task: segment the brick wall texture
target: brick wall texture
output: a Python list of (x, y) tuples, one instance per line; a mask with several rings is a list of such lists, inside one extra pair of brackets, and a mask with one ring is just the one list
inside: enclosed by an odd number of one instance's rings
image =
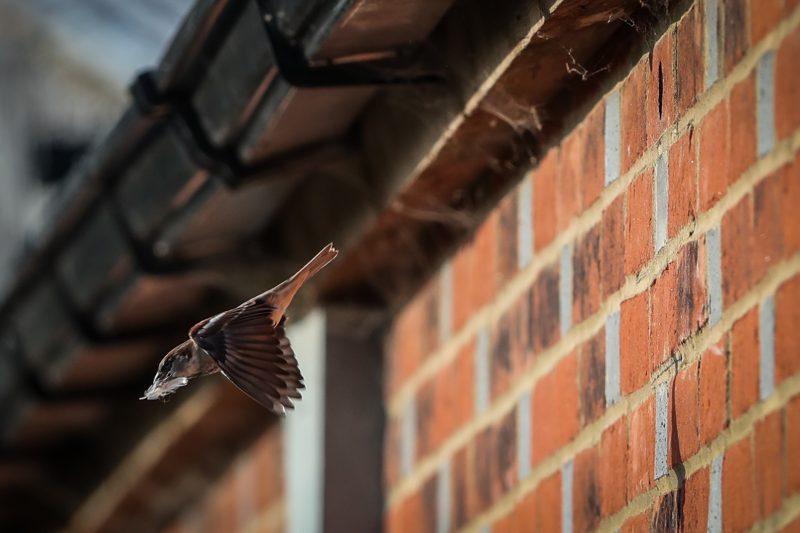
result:
[(229, 532), (252, 533), (278, 533), (285, 530), (284, 484), (282, 434), (279, 427), (273, 427), (254, 443), (208, 492), (203, 499), (193, 504), (178, 517), (171, 526), (165, 529), (165, 533)]
[[(691, 531), (800, 530), (800, 82), (800, 3), (796, 0), (696, 0), (654, 43), (652, 47), (493, 209), (475, 233), (397, 315), (385, 345), (385, 529), (391, 533), (452, 531), (547, 532), (682, 530)], [(285, 525), (279, 428), (261, 439), (200, 502), (183, 514), (170, 531), (282, 531)]]
[(476, 232), (397, 316), (386, 347), (385, 526), (391, 532), (495, 531), (639, 531), (683, 528), (688, 531), (800, 530), (800, 101), (800, 10), (793, 0), (698, 0), (666, 30), (642, 58), (489, 214)]

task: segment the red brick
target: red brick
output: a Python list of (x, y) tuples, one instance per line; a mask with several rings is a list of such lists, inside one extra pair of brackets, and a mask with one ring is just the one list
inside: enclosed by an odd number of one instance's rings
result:
[(699, 161), (698, 165), (700, 210), (705, 211), (717, 202), (726, 192), (729, 181), (730, 150), (728, 130), (728, 109), (725, 102), (720, 102), (704, 117), (698, 128), (699, 142)]
[(674, 403), (669, 410), (669, 426), (670, 436), (669, 440), (668, 461), (671, 468), (675, 468), (697, 452), (699, 445), (698, 418), (699, 398), (698, 376), (699, 366), (696, 362), (679, 372), (673, 384), (672, 399)]
[(753, 215), (754, 229), (752, 263), (753, 278), (751, 282), (756, 283), (762, 279), (768, 269), (783, 258), (783, 245), (784, 219), (782, 211), (782, 172), (778, 171), (768, 176), (755, 186), (753, 193)]
[(475, 516), (481, 512), (483, 506), (480, 500), (479, 489), (474, 470), (472, 466), (474, 459), (475, 451), (474, 447), (469, 445), (460, 449), (454, 454), (451, 465), (451, 523), (455, 529), (460, 530)]
[(461, 348), (455, 359), (421, 387), (417, 394), (416, 404), (417, 438), (417, 456), (421, 458), (440, 447), (455, 431), (473, 417), (474, 405), (474, 354), (475, 344), (472, 342)]
[(451, 471), (453, 503), (452, 509), (454, 526), (458, 529), (462, 528), (467, 522), (485, 510), (512, 486), (516, 483), (516, 412), (512, 411), (497, 424), (482, 430), (466, 448), (456, 453), (453, 459)]
[(387, 487), (392, 487), (400, 480), (400, 436), (401, 434), (400, 421), (397, 417), (388, 418), (385, 428), (383, 446), (384, 452), (383, 459), (384, 485)]
[(501, 316), (492, 333), (492, 345), (490, 362), (491, 388), (492, 398), (495, 398), (506, 391), (512, 382), (517, 372), (522, 366), (522, 358), (521, 333), (519, 329), (519, 308), (515, 304)]
[(528, 326), (530, 343), (528, 349), (535, 353), (539, 353), (555, 344), (560, 338), (560, 327), (559, 318), (560, 314), (559, 291), (559, 273), (557, 264), (541, 270), (530, 291), (530, 321)]
[(532, 445), (532, 464), (536, 465), (571, 440), (579, 430), (579, 406), (577, 382), (577, 356), (573, 353), (557, 364), (550, 373), (542, 377), (535, 386), (532, 397), (532, 427), (536, 428)]
[(783, 40), (777, 52), (775, 63), (775, 126), (777, 135), (779, 139), (787, 137), (800, 126), (800, 108), (797, 104), (797, 96), (800, 92), (800, 71), (797, 67), (797, 59), (800, 55), (800, 32), (794, 30)]
[(599, 476), (601, 487), (600, 491), (601, 497), (601, 511), (603, 516), (608, 516), (618, 511), (627, 503), (626, 480), (620, 473), (626, 471), (628, 464), (627, 452), (628, 448), (627, 420), (624, 416), (603, 432), (601, 439), (599, 456), (600, 460), (600, 472)]
[(796, 493), (800, 493), (800, 454), (790, 452), (800, 450), (800, 395), (797, 395), (788, 402), (786, 408), (786, 442), (785, 455), (787, 478), (786, 482), (787, 492), (787, 496)]
[[(516, 410), (513, 410), (492, 427), (492, 434), (493, 440), (490, 454), (494, 467), (494, 474), (492, 480), (492, 501), (496, 501), (516, 484), (518, 479), (517, 459), (517, 429), (516, 425), (517, 417)], [(479, 449), (479, 461), (486, 461), (487, 456), (481, 454)]]
[(646, 127), (647, 145), (652, 146), (661, 136), (666, 128), (673, 122), (675, 115), (675, 106), (676, 94), (675, 81), (673, 73), (673, 32), (668, 30), (653, 47), (652, 58), (648, 61), (646, 98)]
[(420, 387), (417, 393), (415, 404), (415, 410), (416, 432), (417, 440), (415, 450), (417, 458), (422, 458), (428, 455), (437, 447), (438, 443), (434, 442), (434, 431), (438, 428), (435, 417), (434, 410), (437, 406), (437, 397), (439, 394), (436, 387), (437, 383), (437, 379), (431, 379)]
[(697, 241), (691, 241), (682, 247), (674, 261), (670, 263), (653, 285), (651, 292), (651, 337), (653, 349), (652, 367), (655, 369), (673, 353), (679, 343), (699, 329), (707, 321), (707, 292), (705, 286), (705, 246)]
[(532, 524), (533, 531), (550, 532), (555, 533), (561, 531), (561, 513), (553, 511), (561, 509), (561, 473), (557, 472), (541, 482), (534, 492), (535, 500), (534, 520)]
[(238, 484), (237, 470), (233, 469), (228, 472), (226, 481), (223, 481), (223, 491), (224, 507), (226, 515), (226, 521), (232, 528), (228, 530), (239, 531), (245, 524), (240, 522), (244, 521), (245, 517), (240, 517), (240, 512), (239, 503), (242, 498)]
[(604, 188), (604, 106), (599, 103), (563, 142), (561, 151), (559, 189), (556, 193), (558, 204), (558, 229), (563, 230), (573, 218), (596, 200)]
[(259, 477), (255, 474), (253, 449), (251, 448), (247, 453), (245, 457), (241, 459), (233, 467), (232, 477), (234, 478), (235, 490), (237, 494), (237, 500), (234, 504), (236, 509), (236, 513), (239, 530), (245, 529), (258, 514), (259, 510), (255, 507), (254, 494), (255, 485), (259, 482)]
[[(475, 312), (489, 302), (494, 297), (498, 280), (498, 271), (495, 252), (497, 244), (497, 234), (498, 216), (496, 212), (488, 217), (478, 230), (472, 242), (458, 252), (453, 262), (453, 285), (459, 289), (453, 291), (453, 325), (454, 331), (460, 329)], [(480, 279), (480, 283), (475, 282)]]
[(725, 339), (712, 346), (703, 353), (700, 363), (700, 370), (699, 399), (700, 405), (699, 434), (700, 444), (705, 445), (712, 441), (727, 426), (727, 415), (726, 396), (727, 386), (726, 381), (727, 355), (724, 347), (726, 343)]
[(602, 502), (600, 481), (598, 476), (599, 472), (599, 457), (597, 448), (589, 448), (581, 452), (575, 457), (573, 465), (573, 492), (572, 496), (573, 522), (574, 531), (590, 531), (596, 529), (602, 516), (601, 508)]
[(781, 412), (774, 412), (756, 424), (754, 433), (755, 481), (755, 491), (757, 502), (757, 509), (759, 518), (764, 519), (778, 511), (781, 505), (782, 493), (782, 474), (784, 467), (781, 460), (783, 456), (782, 445)]
[(496, 520), (491, 526), (491, 533), (514, 533), (519, 531), (516, 514), (513, 511)]
[[(473, 289), (474, 304), (476, 308), (481, 308), (494, 298), (499, 279), (497, 262), (493, 260), (498, 238), (498, 214), (495, 210), (486, 220), (477, 231), (473, 245), (472, 264), (472, 276), (469, 284)], [(463, 285), (454, 285), (463, 289)], [(475, 280), (482, 280), (476, 284)], [(454, 293), (460, 292), (457, 289)]]
[(796, 275), (778, 288), (775, 298), (775, 317), (776, 321), (775, 332), (776, 383), (779, 383), (800, 371), (800, 330), (798, 326), (800, 319), (800, 275)]
[(677, 341), (681, 342), (698, 331), (708, 320), (708, 309), (706, 304), (708, 297), (706, 283), (706, 268), (707, 262), (705, 240), (688, 242), (679, 250), (676, 261), (677, 267), (677, 296), (676, 305), (678, 309), (677, 330)]
[[(538, 494), (534, 491), (529, 491), (516, 505), (512, 512), (514, 532), (520, 532), (532, 527), (535, 519), (536, 508), (538, 503)], [(491, 530), (494, 532), (494, 525)]]
[(435, 417), (436, 432), (434, 441), (437, 446), (442, 443), (457, 429), (473, 417), (474, 405), (474, 385), (475, 381), (474, 354), (475, 346), (474, 342), (467, 344), (460, 349), (456, 357), (448, 366), (444, 372), (440, 372), (436, 378), (438, 395), (436, 400)]
[(655, 405), (654, 398), (650, 397), (629, 416), (629, 464), (626, 470), (627, 478), (627, 498), (631, 500), (652, 488), (654, 471), (655, 413)]
[(550, 244), (557, 233), (556, 214), (556, 197), (559, 155), (558, 149), (551, 149), (547, 153), (533, 174), (533, 190), (534, 248), (538, 251)]
[(673, 238), (680, 229), (696, 218), (697, 208), (697, 166), (696, 149), (694, 137), (694, 130), (691, 126), (672, 146), (669, 151), (668, 219), (668, 237)]
[[(511, 531), (517, 532), (532, 531), (547, 533), (561, 533), (561, 475), (560, 471), (545, 479), (518, 504), (514, 511), (514, 527)], [(493, 526), (492, 532), (496, 531)]]
[(605, 153), (604, 135), (605, 119), (605, 105), (601, 100), (583, 121), (583, 134), (585, 138), (585, 151), (583, 165), (585, 172), (581, 178), (582, 198), (582, 204), (584, 209), (592, 205), (600, 195), (605, 185), (604, 163)]
[(751, 0), (749, 13), (750, 17), (751, 41), (754, 45), (774, 29), (780, 20), (782, 8), (781, 10), (782, 0), (759, 0), (755, 1)]
[(428, 478), (420, 490), (407, 497), (389, 510), (388, 531), (392, 533), (403, 533), (409, 531), (424, 533), (434, 533), (436, 529), (436, 476)]
[(530, 362), (529, 352), (530, 342), (529, 336), (530, 316), (530, 297), (526, 294), (522, 294), (501, 316), (492, 333), (492, 367), (491, 372), (493, 397), (505, 392), (521, 371), (525, 370)]
[(579, 127), (572, 131), (561, 144), (558, 178), (557, 182), (556, 197), (557, 228), (559, 232), (564, 230), (569, 224), (581, 211), (582, 202), (581, 193), (581, 185), (583, 165), (583, 153), (585, 146)]
[(707, 520), (709, 508), (709, 497), (710, 475), (709, 469), (706, 467), (696, 472), (686, 480), (683, 489), (683, 524), (683, 531), (707, 531)]
[(800, 204), (800, 158), (796, 158), (794, 162), (784, 167), (782, 174), (782, 214), (784, 218), (783, 229), (783, 238), (784, 252), (788, 257), (800, 250), (800, 209), (795, 208)]
[(219, 481), (206, 503), (210, 509), (210, 526), (211, 531), (236, 531), (237, 527), (236, 523), (237, 519), (236, 514), (236, 497), (235, 484), (231, 482), (232, 476), (228, 476)]
[(512, 308), (508, 313), (511, 318), (512, 346), (512, 351), (514, 364), (520, 373), (530, 368), (533, 360), (533, 353), (532, 349), (533, 337), (533, 332), (531, 320), (531, 292), (530, 290), (519, 295), (515, 303)]
[(439, 341), (439, 298), (440, 286), (435, 278), (424, 285), (415, 298), (418, 302), (416, 312), (423, 316), (423, 321), (420, 333), (420, 342), (423, 358), (429, 355), (438, 347)]
[(650, 533), (651, 529), (650, 526), (651, 514), (651, 510), (649, 510), (644, 513), (628, 519), (623, 524), (620, 530), (620, 533)]
[(600, 267), (601, 225), (597, 224), (581, 237), (574, 246), (573, 257), (573, 287), (572, 291), (573, 297), (572, 321), (576, 324), (581, 322), (593, 314), (599, 309), (601, 301), (601, 278)]
[(622, 83), (621, 97), (621, 173), (626, 172), (641, 156), (647, 147), (646, 124), (642, 119), (646, 114), (646, 82), (648, 65), (647, 58), (643, 58), (632, 70), (627, 79)]
[(619, 290), (624, 282), (625, 274), (624, 264), (625, 246), (625, 214), (624, 209), (625, 198), (621, 194), (603, 211), (602, 218), (601, 258), (600, 262), (601, 280), (601, 292), (603, 299)]
[(651, 370), (655, 370), (664, 361), (668, 358), (677, 345), (677, 273), (676, 262), (673, 262), (664, 270), (652, 286), (651, 293), (651, 304), (650, 325), (652, 349)]
[(495, 471), (495, 463), (492, 453), (494, 442), (492, 427), (486, 428), (477, 435), (473, 441), (455, 453), (451, 462), (451, 522), (456, 529), (461, 529), (476, 516), (485, 510), (492, 503), (492, 494)]
[(749, 45), (749, 35), (747, 31), (747, 0), (724, 0), (723, 5), (724, 15), (723, 13), (724, 28), (722, 34), (724, 38), (723, 53), (724, 51), (724, 71), (727, 75), (745, 55)]
[(649, 321), (648, 317), (649, 291), (647, 290), (632, 298), (622, 302), (620, 310), (620, 383), (622, 395), (626, 395), (638, 390), (648, 383), (651, 375)]
[(497, 252), (497, 270), (499, 278), (498, 286), (503, 286), (517, 271), (518, 264), (517, 253), (517, 233), (518, 227), (517, 202), (517, 194), (515, 190), (504, 197), (495, 210), (498, 214)]
[(727, 307), (747, 293), (752, 286), (752, 270), (751, 263), (753, 246), (752, 239), (753, 228), (751, 195), (741, 198), (741, 200), (723, 216), (721, 227), (721, 250), (722, 282), (724, 307)]
[(388, 377), (391, 391), (396, 390), (418, 367), (424, 358), (438, 346), (438, 286), (433, 282), (429, 282), (419, 292), (405, 307), (398, 316), (393, 326), (390, 348), (391, 364)]
[(259, 482), (255, 484), (253, 498), (256, 508), (262, 510), (272, 505), (280, 498), (283, 491), (283, 448), (281, 431), (274, 429), (267, 432), (253, 447), (253, 467), (258, 473)]
[(653, 257), (653, 237), (652, 222), (654, 177), (652, 167), (639, 175), (632, 183), (626, 193), (627, 213), (625, 225), (624, 270), (626, 275), (636, 273)]
[(728, 134), (729, 138), (730, 154), (729, 173), (727, 179), (728, 184), (735, 183), (756, 161), (756, 101), (755, 74), (751, 73), (748, 77), (733, 87), (729, 100), (729, 117), (733, 117)]
[(383, 522), (384, 530), (388, 533), (398, 533), (402, 531), (403, 525), (403, 508), (402, 504), (397, 504), (384, 512), (384, 517)]
[(737, 418), (749, 409), (758, 400), (759, 360), (758, 309), (754, 308), (734, 323), (732, 330), (731, 369), (731, 393), (732, 417)]
[(699, 94), (703, 91), (704, 77), (704, 35), (703, 18), (700, 3), (694, 3), (677, 25), (677, 90), (678, 112), (681, 116), (695, 103)]
[(427, 314), (424, 299), (421, 294), (410, 301), (396, 319), (393, 327), (390, 346), (390, 354), (387, 377), (390, 394), (396, 391), (417, 369), (427, 354), (426, 337), (425, 333), (427, 321), (432, 318)]
[(580, 395), (582, 428), (601, 417), (605, 409), (605, 335), (603, 329), (581, 347), (579, 385)]
[(724, 531), (743, 531), (747, 529), (755, 522), (755, 497), (753, 489), (754, 483), (751, 440), (749, 435), (732, 446), (726, 451), (723, 462), (722, 483), (722, 515)]

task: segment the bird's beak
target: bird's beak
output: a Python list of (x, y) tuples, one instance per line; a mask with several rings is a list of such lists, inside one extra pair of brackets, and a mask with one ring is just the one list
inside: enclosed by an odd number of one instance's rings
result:
[(156, 379), (144, 393), (140, 400), (156, 400), (173, 393), (178, 389), (188, 384), (189, 379), (185, 377), (180, 377), (162, 381)]

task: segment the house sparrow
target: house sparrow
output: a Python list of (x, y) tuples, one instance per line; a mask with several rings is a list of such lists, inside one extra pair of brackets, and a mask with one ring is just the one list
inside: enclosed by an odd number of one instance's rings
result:
[(285, 312), (299, 288), (337, 256), (338, 252), (330, 243), (293, 276), (275, 287), (243, 303), (237, 307), (201, 321), (190, 329), (188, 340), (174, 348), (162, 359), (152, 384), (140, 399), (155, 400), (170, 395), (196, 377), (220, 372), (255, 401), (277, 414), (285, 415), (285, 408), (293, 408), (292, 400), (301, 398), (299, 390), (304, 388), (303, 379), (294, 354), (285, 333)]

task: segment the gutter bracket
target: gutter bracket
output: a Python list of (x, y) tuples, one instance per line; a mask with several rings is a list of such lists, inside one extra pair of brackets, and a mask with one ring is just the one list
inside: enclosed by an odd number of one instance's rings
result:
[(444, 83), (448, 79), (446, 67), (433, 61), (429, 54), (425, 55), (422, 45), (324, 60), (316, 62), (310, 62), (303, 47), (287, 37), (278, 27), (276, 11), (271, 0), (257, 0), (266, 34), (273, 52), (275, 63), (280, 74), (290, 85), (300, 88), (352, 87), (363, 86)]

